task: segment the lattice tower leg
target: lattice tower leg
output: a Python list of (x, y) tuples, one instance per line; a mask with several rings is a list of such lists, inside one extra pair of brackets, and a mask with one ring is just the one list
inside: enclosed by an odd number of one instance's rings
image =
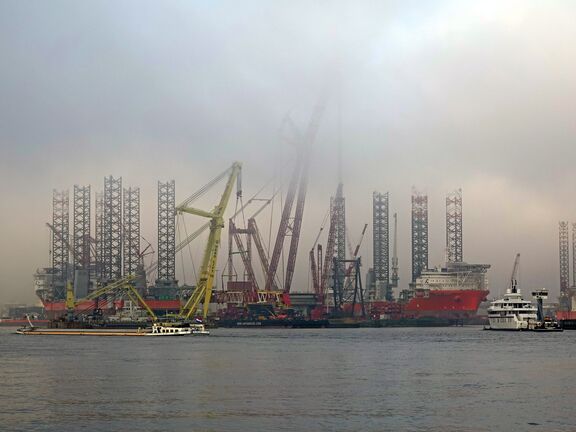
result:
[(446, 238), (447, 258), (448, 262), (463, 262), (462, 219), (462, 193), (461, 188), (447, 195), (446, 202)]
[(111, 176), (105, 178), (104, 185), (104, 206), (103, 229), (103, 257), (104, 265), (103, 273), (104, 279), (108, 281), (119, 279), (122, 275), (122, 177), (115, 179)]
[(158, 181), (158, 279), (165, 281), (175, 281), (175, 182), (172, 180), (164, 183)]
[(90, 217), (91, 211), (91, 197), (90, 186), (82, 186), (74, 185), (74, 215), (73, 219), (74, 239), (74, 268), (81, 268), (89, 271), (91, 258), (90, 249), (90, 243), (91, 221)]
[(69, 190), (61, 191), (53, 190), (53, 210), (52, 225), (54, 230), (52, 233), (52, 266), (56, 273), (53, 282), (53, 295), (55, 299), (61, 299), (65, 298), (65, 286), (68, 278), (69, 256)]
[(140, 192), (139, 188), (130, 188), (124, 189), (124, 204), (123, 217), (124, 221), (123, 256), (123, 269), (124, 275), (136, 275), (140, 259)]
[(413, 189), (412, 198), (412, 282), (415, 282), (416, 278), (419, 277), (423, 270), (428, 269), (428, 196)]

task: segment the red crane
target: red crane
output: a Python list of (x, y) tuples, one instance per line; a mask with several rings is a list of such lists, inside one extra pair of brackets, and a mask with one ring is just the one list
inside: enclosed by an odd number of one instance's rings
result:
[[(291, 238), (283, 292), (289, 293), (293, 276), (304, 210), (309, 172), (309, 154), (317, 133), (321, 119), (325, 109), (325, 104), (323, 99), (317, 105), (308, 125), (306, 132), (300, 140), (297, 160), (289, 186), (275, 243), (266, 280), (266, 290), (274, 290), (274, 281), (278, 267), (279, 260), (283, 249), (285, 237), (290, 234)], [(290, 226), (290, 220), (297, 187), (298, 191), (297, 201), (292, 226)]]

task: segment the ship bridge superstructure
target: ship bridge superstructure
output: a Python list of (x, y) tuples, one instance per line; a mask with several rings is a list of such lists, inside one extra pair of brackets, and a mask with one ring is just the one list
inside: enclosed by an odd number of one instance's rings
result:
[(462, 262), (449, 262), (443, 267), (424, 270), (415, 282), (415, 289), (446, 290), (488, 290), (488, 284), (487, 271), (491, 266), (488, 264), (470, 264)]

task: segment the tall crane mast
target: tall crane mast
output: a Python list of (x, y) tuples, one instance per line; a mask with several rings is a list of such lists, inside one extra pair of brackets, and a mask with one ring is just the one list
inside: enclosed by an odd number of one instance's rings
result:
[(283, 247), (285, 238), (289, 229), (289, 222), (293, 204), (296, 194), (296, 190), (301, 169), (302, 155), (304, 149), (299, 149), (295, 167), (290, 181), (284, 205), (276, 239), (270, 262), (270, 266), (267, 270), (266, 284), (265, 287), (266, 291), (274, 290), (274, 281)]
[(520, 254), (518, 252), (515, 258), (515, 259), (511, 276), (510, 281), (510, 285), (511, 291), (512, 293), (516, 293), (517, 289), (517, 276), (520, 258)]
[[(317, 133), (321, 119), (325, 109), (323, 98), (317, 105), (311, 118), (305, 134), (300, 138), (297, 160), (289, 186), (274, 247), (266, 280), (266, 290), (273, 290), (273, 285), (284, 244), (285, 237), (290, 233), (291, 237), (284, 287), (284, 292), (289, 293), (294, 271), (306, 196), (309, 173), (309, 154)], [(296, 206), (292, 226), (289, 225), (297, 187), (298, 191)]]
[(178, 212), (190, 214), (208, 218), (210, 221), (210, 231), (208, 241), (204, 253), (200, 273), (200, 277), (197, 283), (195, 290), (181, 310), (180, 315), (182, 318), (189, 319), (196, 311), (201, 301), (203, 300), (203, 318), (207, 316), (215, 276), (217, 259), (221, 238), (221, 233), (224, 226), (224, 221), (223, 217), (235, 182), (237, 185), (237, 198), (241, 197), (242, 192), (240, 179), (241, 165), (239, 162), (235, 162), (226, 172), (229, 176), (223, 193), (219, 202), (212, 211), (207, 211), (190, 207), (186, 204), (181, 205), (176, 208)]

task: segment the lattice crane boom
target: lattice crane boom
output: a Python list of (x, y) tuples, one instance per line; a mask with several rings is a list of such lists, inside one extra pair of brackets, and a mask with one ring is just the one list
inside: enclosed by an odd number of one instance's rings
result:
[(515, 293), (517, 286), (517, 275), (519, 266), (520, 258), (520, 253), (517, 253), (515, 259), (511, 276), (510, 281), (510, 287), (513, 293), (514, 291)]
[(287, 294), (290, 290), (295, 268), (297, 252), (303, 218), (309, 175), (310, 158), (309, 154), (316, 137), (325, 108), (325, 104), (322, 100), (316, 107), (308, 126), (304, 139), (302, 152), (305, 152), (299, 187), (291, 239), (285, 278), (284, 291)]
[(248, 279), (252, 284), (252, 288), (255, 292), (259, 290), (259, 286), (257, 282), (250, 255), (244, 245), (240, 237), (240, 233), (245, 234), (250, 232), (247, 230), (241, 230), (237, 229), (233, 221), (231, 220), (229, 221), (230, 227), (230, 232), (233, 237), (236, 244), (243, 263), (246, 271), (248, 274)]
[(296, 192), (301, 169), (302, 154), (302, 149), (300, 149), (292, 176), (289, 185), (278, 230), (274, 247), (270, 261), (270, 265), (267, 271), (266, 284), (266, 291), (274, 290), (274, 281), (283, 247), (285, 238), (289, 228), (289, 222), (293, 204), (296, 196)]

